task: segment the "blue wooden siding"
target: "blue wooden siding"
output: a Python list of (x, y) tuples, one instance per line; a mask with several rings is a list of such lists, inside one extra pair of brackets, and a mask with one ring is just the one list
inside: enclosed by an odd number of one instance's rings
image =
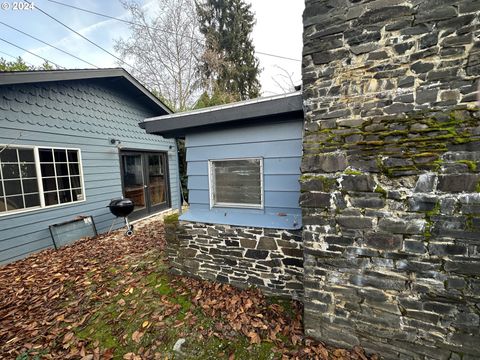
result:
[[(111, 199), (122, 195), (120, 169), (119, 148), (109, 142), (112, 138), (120, 140), (120, 148), (168, 152), (171, 201), (174, 208), (179, 207), (178, 161), (173, 140), (146, 134), (137, 124), (145, 118), (160, 115), (127, 95), (120, 89), (112, 88), (107, 82), (100, 80), (86, 80), (8, 86), (0, 87), (0, 144), (9, 144), (18, 137), (13, 144), (52, 147), (81, 148), (84, 178), (86, 201), (54, 207), (0, 215), (0, 264), (19, 259), (33, 252), (54, 246), (47, 226), (69, 220), (79, 215), (93, 215), (99, 234), (108, 230), (114, 218), (106, 207)], [(123, 226), (119, 220), (116, 227)]]
[[(186, 136), (188, 186), (190, 209), (180, 217), (183, 220), (236, 225), (291, 229), (301, 227), (301, 210), (299, 205), (300, 187), (299, 182), (302, 147), (302, 119), (298, 118), (287, 122), (258, 125), (252, 125), (232, 129), (204, 132)], [(231, 158), (244, 158), (246, 157), (262, 157), (264, 161), (264, 209), (254, 209), (210, 208), (209, 197), (208, 161)]]

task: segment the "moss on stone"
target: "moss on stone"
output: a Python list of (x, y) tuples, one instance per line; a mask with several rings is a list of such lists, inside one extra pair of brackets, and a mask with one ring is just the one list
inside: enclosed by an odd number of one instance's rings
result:
[(300, 182), (305, 183), (313, 180), (321, 182), (325, 191), (329, 191), (333, 189), (333, 188), (336, 183), (336, 179), (319, 175), (302, 175), (300, 178)]
[(385, 198), (387, 195), (387, 191), (378, 184), (377, 184), (374, 190), (375, 193), (383, 194), (381, 195)]
[(363, 173), (357, 170), (349, 169), (348, 169), (344, 171), (344, 174), (347, 175), (362, 175)]
[(477, 167), (477, 163), (473, 161), (467, 160), (458, 160), (457, 163), (464, 164), (469, 168), (469, 170), (473, 172), (476, 171)]
[(172, 214), (171, 214), (164, 216), (163, 220), (165, 224), (173, 224), (178, 222), (179, 215), (178, 213), (174, 213)]

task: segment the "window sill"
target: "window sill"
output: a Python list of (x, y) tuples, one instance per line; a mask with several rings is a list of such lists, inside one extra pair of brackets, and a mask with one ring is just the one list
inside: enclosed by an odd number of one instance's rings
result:
[(285, 216), (281, 216), (272, 214), (258, 213), (242, 213), (226, 210), (223, 211), (188, 210), (178, 218), (183, 221), (198, 222), (213, 224), (219, 224), (250, 227), (268, 228), (292, 230), (300, 229), (302, 227), (301, 220), (301, 215), (295, 214), (285, 214)]

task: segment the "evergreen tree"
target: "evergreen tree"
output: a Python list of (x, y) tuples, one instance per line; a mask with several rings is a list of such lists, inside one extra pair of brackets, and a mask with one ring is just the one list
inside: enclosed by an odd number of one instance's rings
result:
[(254, 47), (250, 36), (255, 22), (254, 16), (251, 10), (251, 5), (246, 4), (243, 0), (197, 0), (196, 5), (200, 26), (200, 32), (205, 36), (205, 49), (200, 62), (199, 71), (202, 77), (203, 86), (206, 90), (196, 107), (206, 104), (211, 105), (240, 100), (244, 100), (258, 97), (260, 93), (260, 84), (257, 78), (260, 72), (258, 60), (254, 57)]
[(8, 61), (1, 57), (0, 58), (0, 71), (22, 71), (45, 70), (55, 70), (55, 67), (51, 65), (47, 60), (40, 66), (35, 67), (31, 65), (27, 65), (20, 55), (15, 61)]
[(21, 57), (19, 57), (14, 61), (8, 61), (3, 58), (0, 58), (0, 71), (24, 71), (33, 70), (33, 68), (27, 65)]

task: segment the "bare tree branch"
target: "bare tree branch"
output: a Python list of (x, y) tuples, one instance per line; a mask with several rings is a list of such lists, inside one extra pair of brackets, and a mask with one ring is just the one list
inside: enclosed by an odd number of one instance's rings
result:
[(130, 25), (131, 33), (128, 39), (119, 39), (115, 41), (115, 49), (123, 60), (128, 60), (132, 62), (137, 70), (132, 72), (143, 84), (166, 100), (174, 110), (185, 110), (192, 107), (198, 97), (198, 91), (197, 60), (202, 52), (203, 45), (199, 38), (195, 7), (192, 0), (157, 0), (159, 10), (151, 15), (141, 5), (134, 0), (120, 0), (125, 9), (129, 11), (133, 24)]

